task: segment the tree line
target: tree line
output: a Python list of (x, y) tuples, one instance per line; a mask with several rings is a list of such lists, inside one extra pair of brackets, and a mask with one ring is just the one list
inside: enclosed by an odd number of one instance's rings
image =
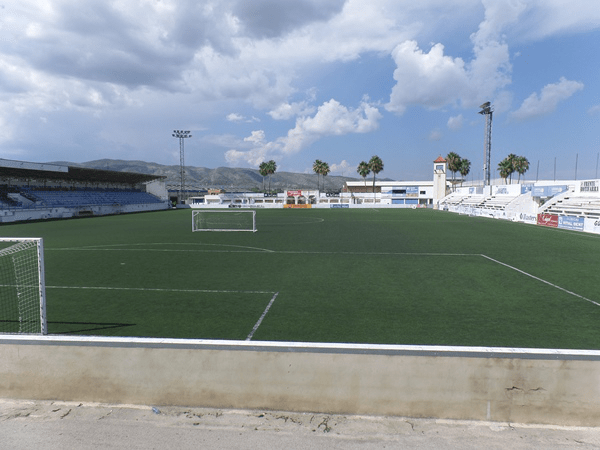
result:
[[(516, 155), (512, 153), (498, 164), (498, 169), (500, 176), (506, 184), (508, 178), (512, 183), (512, 174), (516, 172), (519, 176), (518, 181), (520, 181), (521, 176), (525, 174), (529, 168), (529, 162), (526, 157)], [(450, 152), (446, 157), (448, 168), (452, 173), (452, 185), (454, 182), (456, 173), (460, 173), (462, 177), (461, 184), (470, 172), (471, 167), (471, 163), (468, 159), (460, 157), (456, 152)], [(357, 172), (363, 179), (366, 187), (366, 177), (373, 172), (373, 187), (372, 191), (375, 192), (375, 187), (376, 175), (383, 171), (384, 165), (382, 160), (379, 156), (375, 155), (368, 161), (361, 161), (357, 167)], [(324, 190), (325, 178), (331, 171), (329, 164), (326, 162), (318, 159), (313, 162), (313, 170), (317, 177), (317, 190), (319, 190), (320, 184), (320, 176), (323, 180), (323, 188)], [(271, 189), (271, 176), (277, 171), (277, 163), (273, 160), (261, 162), (258, 169), (263, 178), (263, 192), (265, 189), (265, 177), (269, 175), (269, 192)]]
[[(375, 155), (367, 162), (363, 161), (357, 166), (357, 171), (365, 181), (365, 188), (366, 186), (366, 177), (371, 173), (373, 173), (373, 192), (375, 192), (375, 176), (383, 170), (384, 166), (383, 162), (379, 156)], [(269, 176), (269, 192), (271, 189), (271, 177), (277, 169), (277, 163), (273, 160), (261, 162), (259, 165), (259, 172), (263, 178), (263, 192), (265, 189), (265, 177)], [(329, 164), (326, 162), (319, 159), (314, 161), (312, 169), (316, 175), (317, 173), (317, 191), (320, 187), (320, 175), (323, 179), (323, 190), (324, 188), (325, 181), (324, 177), (328, 175), (331, 171)]]
[[(519, 174), (518, 182), (520, 180), (521, 176), (525, 174), (529, 168), (529, 162), (526, 157), (516, 155), (511, 153), (498, 164), (498, 169), (500, 177), (504, 180), (505, 184), (507, 184), (507, 178), (512, 183), (512, 174), (516, 172)], [(454, 186), (455, 174), (460, 173), (462, 177), (461, 181), (461, 185), (466, 176), (470, 173), (471, 163), (467, 158), (461, 158), (456, 152), (450, 152), (446, 157), (448, 168), (452, 173), (452, 181)]]

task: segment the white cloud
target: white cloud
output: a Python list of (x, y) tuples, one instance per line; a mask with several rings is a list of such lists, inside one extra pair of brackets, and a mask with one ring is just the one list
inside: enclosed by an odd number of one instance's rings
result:
[(231, 113), (226, 116), (226, 119), (231, 122), (240, 122), (244, 120), (244, 118), (242, 115), (235, 113)]
[(392, 55), (397, 67), (393, 75), (396, 83), (392, 90), (386, 109), (401, 114), (411, 105), (418, 105), (430, 108), (440, 108), (446, 105), (460, 105), (470, 107), (487, 100), (491, 100), (496, 93), (510, 83), (510, 73), (512, 69), (509, 59), (508, 46), (503, 42), (501, 33), (504, 27), (516, 21), (525, 8), (521, 1), (504, 0), (500, 1), (484, 0), (485, 18), (480, 24), (478, 31), (471, 35), (474, 57), (471, 61), (466, 62), (461, 58), (454, 58), (444, 54), (444, 46), (440, 43), (434, 44), (428, 52), (424, 52), (413, 39), (400, 44), (393, 50)]
[(462, 128), (464, 121), (462, 114), (458, 114), (460, 115), (448, 118), (447, 127), (452, 130), (457, 130)]
[(330, 166), (331, 173), (342, 174), (348, 175), (348, 169), (350, 168), (350, 164), (345, 160), (343, 160), (338, 164), (334, 163), (330, 165)]
[(249, 117), (247, 117), (237, 113), (231, 113), (226, 116), (226, 120), (228, 121), (237, 123), (242, 122), (250, 123), (253, 122), (260, 122), (260, 119), (257, 118), (253, 116)]
[(274, 155), (285, 157), (299, 152), (311, 144), (326, 136), (351, 134), (352, 133), (367, 133), (377, 129), (381, 114), (377, 108), (368, 103), (367, 99), (363, 100), (358, 108), (354, 109), (345, 107), (335, 100), (331, 99), (320, 106), (314, 116), (304, 116), (297, 118), (295, 127), (289, 130), (286, 136), (280, 137), (273, 141), (266, 141), (264, 131), (260, 130), (252, 132), (251, 136), (243, 139), (254, 146), (249, 150), (242, 150), (232, 149), (226, 152), (225, 156), (228, 163), (233, 164), (243, 162), (254, 165)]
[(271, 117), (276, 120), (287, 120), (293, 117), (300, 115), (307, 115), (313, 113), (315, 109), (314, 106), (310, 105), (305, 101), (300, 102), (290, 103), (282, 103), (274, 109), (268, 112)]
[(553, 112), (557, 107), (558, 103), (567, 99), (580, 90), (584, 88), (583, 83), (569, 80), (561, 76), (559, 83), (545, 85), (542, 89), (540, 95), (534, 92), (523, 102), (519, 109), (515, 111), (511, 114), (511, 118), (518, 120), (524, 120), (539, 117)]

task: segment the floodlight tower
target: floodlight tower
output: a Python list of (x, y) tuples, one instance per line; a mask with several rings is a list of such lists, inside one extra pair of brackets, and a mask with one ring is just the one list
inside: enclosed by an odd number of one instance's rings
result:
[(492, 126), (493, 108), (490, 102), (486, 102), (479, 107), (483, 109), (478, 113), (486, 116), (486, 121), (485, 126), (484, 149), (484, 186), (490, 186), (491, 153), (491, 142)]
[(184, 151), (184, 138), (191, 138), (192, 136), (189, 131), (178, 130), (174, 130), (172, 136), (179, 139), (180, 149), (180, 189), (179, 202), (182, 202), (184, 196), (185, 188), (185, 174)]

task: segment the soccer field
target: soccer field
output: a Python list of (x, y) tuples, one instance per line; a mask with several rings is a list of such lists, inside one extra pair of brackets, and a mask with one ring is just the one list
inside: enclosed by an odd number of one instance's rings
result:
[(600, 236), (421, 209), (310, 209), (306, 210), (257, 210), (257, 233), (191, 232), (191, 210), (183, 210), (71, 220), (2, 225), (0, 236), (44, 237), (49, 334), (63, 334), (286, 341), (600, 349), (600, 296), (598, 268), (600, 253)]

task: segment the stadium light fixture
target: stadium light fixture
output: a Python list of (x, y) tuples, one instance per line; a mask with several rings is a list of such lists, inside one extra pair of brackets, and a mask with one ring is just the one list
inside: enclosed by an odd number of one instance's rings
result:
[(485, 115), (486, 119), (485, 129), (484, 144), (484, 186), (490, 185), (490, 181), (491, 157), (491, 140), (492, 124), (493, 108), (490, 102), (486, 102), (480, 105), (481, 110), (479, 114)]
[(185, 193), (185, 174), (184, 151), (184, 139), (192, 137), (189, 130), (174, 130), (172, 136), (179, 139), (180, 149), (180, 183), (179, 204), (183, 201)]

